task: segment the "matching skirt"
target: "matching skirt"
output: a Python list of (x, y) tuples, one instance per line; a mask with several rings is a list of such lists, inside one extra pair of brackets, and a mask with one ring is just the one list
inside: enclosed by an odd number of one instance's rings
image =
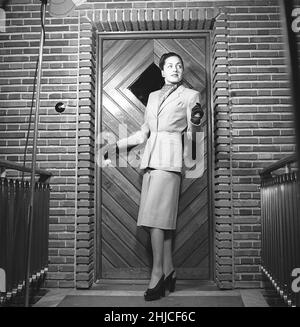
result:
[(181, 177), (181, 173), (152, 169), (146, 169), (143, 177), (141, 197), (137, 225), (140, 226), (150, 227), (168, 230), (172, 230), (176, 229), (177, 216), (178, 210), (178, 204), (180, 192)]

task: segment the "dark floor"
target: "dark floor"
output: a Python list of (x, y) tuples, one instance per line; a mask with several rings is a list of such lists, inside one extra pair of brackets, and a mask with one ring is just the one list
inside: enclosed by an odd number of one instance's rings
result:
[(264, 277), (263, 278), (263, 287), (261, 290), (261, 292), (269, 307), (288, 307), (288, 305), (279, 294), (275, 289), (271, 282)]
[[(126, 300), (132, 306), (145, 306), (148, 304), (143, 302), (143, 294), (147, 285), (146, 281), (136, 282), (121, 281), (115, 282), (99, 281), (99, 283), (95, 283), (91, 289), (87, 290), (45, 288), (38, 284), (33, 287), (30, 298), (30, 306), (37, 307), (78, 306), (97, 306), (97, 303), (102, 303), (98, 306), (126, 306)], [(165, 298), (155, 302), (155, 305), (166, 306), (186, 306), (189, 304), (196, 306), (234, 306), (257, 307), (287, 307), (287, 305), (268, 281), (264, 281), (264, 288), (258, 289), (248, 289), (220, 290), (213, 282), (193, 281), (178, 281), (176, 291)], [(21, 292), (4, 306), (20, 307), (24, 306), (24, 292)], [(200, 302), (206, 297), (207, 301)], [(152, 302), (149, 306), (153, 306)], [(97, 300), (101, 302), (95, 302)]]
[(73, 306), (97, 306), (97, 302), (101, 306), (128, 306), (135, 307), (154, 306), (169, 307), (173, 306), (180, 307), (191, 306), (198, 307), (196, 306), (226, 307), (230, 306), (261, 307), (268, 307), (268, 304), (260, 289), (250, 289), (220, 290), (213, 282), (189, 281), (179, 281), (176, 286), (176, 291), (170, 294), (166, 297), (152, 303), (145, 303), (143, 299), (143, 295), (147, 285), (147, 281), (133, 282), (123, 281), (102, 282), (101, 281), (88, 290), (62, 289), (49, 289), (47, 293), (36, 302), (33, 306), (38, 307)]

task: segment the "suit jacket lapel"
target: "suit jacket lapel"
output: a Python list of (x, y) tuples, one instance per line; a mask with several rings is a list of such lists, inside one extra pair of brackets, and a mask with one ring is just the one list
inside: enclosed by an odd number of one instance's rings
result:
[(158, 109), (157, 114), (158, 116), (164, 108), (171, 102), (177, 99), (181, 93), (184, 89), (184, 88), (181, 84), (176, 90), (171, 93), (161, 105)]
[(150, 105), (149, 106), (149, 110), (156, 118), (157, 116), (159, 104), (159, 97), (158, 92), (155, 97), (152, 97), (152, 101)]

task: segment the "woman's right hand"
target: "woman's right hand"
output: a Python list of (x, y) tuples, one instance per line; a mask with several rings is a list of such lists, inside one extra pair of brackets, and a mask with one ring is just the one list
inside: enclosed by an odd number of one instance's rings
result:
[(104, 154), (103, 155), (103, 166), (105, 167), (112, 166), (112, 160), (113, 158), (117, 158), (119, 153), (119, 149), (117, 143), (113, 143), (115, 144), (108, 144), (104, 147), (106, 148), (102, 150)]

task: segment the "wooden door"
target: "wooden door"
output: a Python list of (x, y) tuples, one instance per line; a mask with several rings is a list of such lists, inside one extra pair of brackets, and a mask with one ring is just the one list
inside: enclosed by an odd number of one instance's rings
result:
[[(102, 88), (99, 92), (102, 104), (101, 123), (101, 131), (112, 133), (118, 138), (119, 124), (126, 124), (129, 134), (138, 130), (142, 126), (145, 107), (141, 101), (128, 89), (152, 63), (158, 64), (160, 56), (166, 52), (173, 51), (180, 54), (183, 58), (185, 67), (184, 80), (185, 84), (201, 92), (202, 98), (202, 104), (207, 110), (207, 97), (206, 93), (208, 67), (206, 55), (206, 37), (188, 39), (160, 39), (102, 40), (100, 54), (102, 58), (101, 76)], [(140, 279), (146, 279), (150, 277), (152, 255), (149, 234), (145, 229), (136, 226), (142, 181), (142, 171), (138, 168), (130, 167), (105, 168), (101, 169), (101, 213), (99, 218), (100, 247), (99, 278)], [(208, 211), (207, 160), (205, 152), (205, 171), (202, 177), (197, 179), (183, 179), (179, 206), (177, 227), (174, 245), (174, 261), (178, 277), (184, 279), (209, 279), (209, 243), (210, 237)], [(205, 145), (207, 132), (206, 121), (203, 121), (205, 136)]]

